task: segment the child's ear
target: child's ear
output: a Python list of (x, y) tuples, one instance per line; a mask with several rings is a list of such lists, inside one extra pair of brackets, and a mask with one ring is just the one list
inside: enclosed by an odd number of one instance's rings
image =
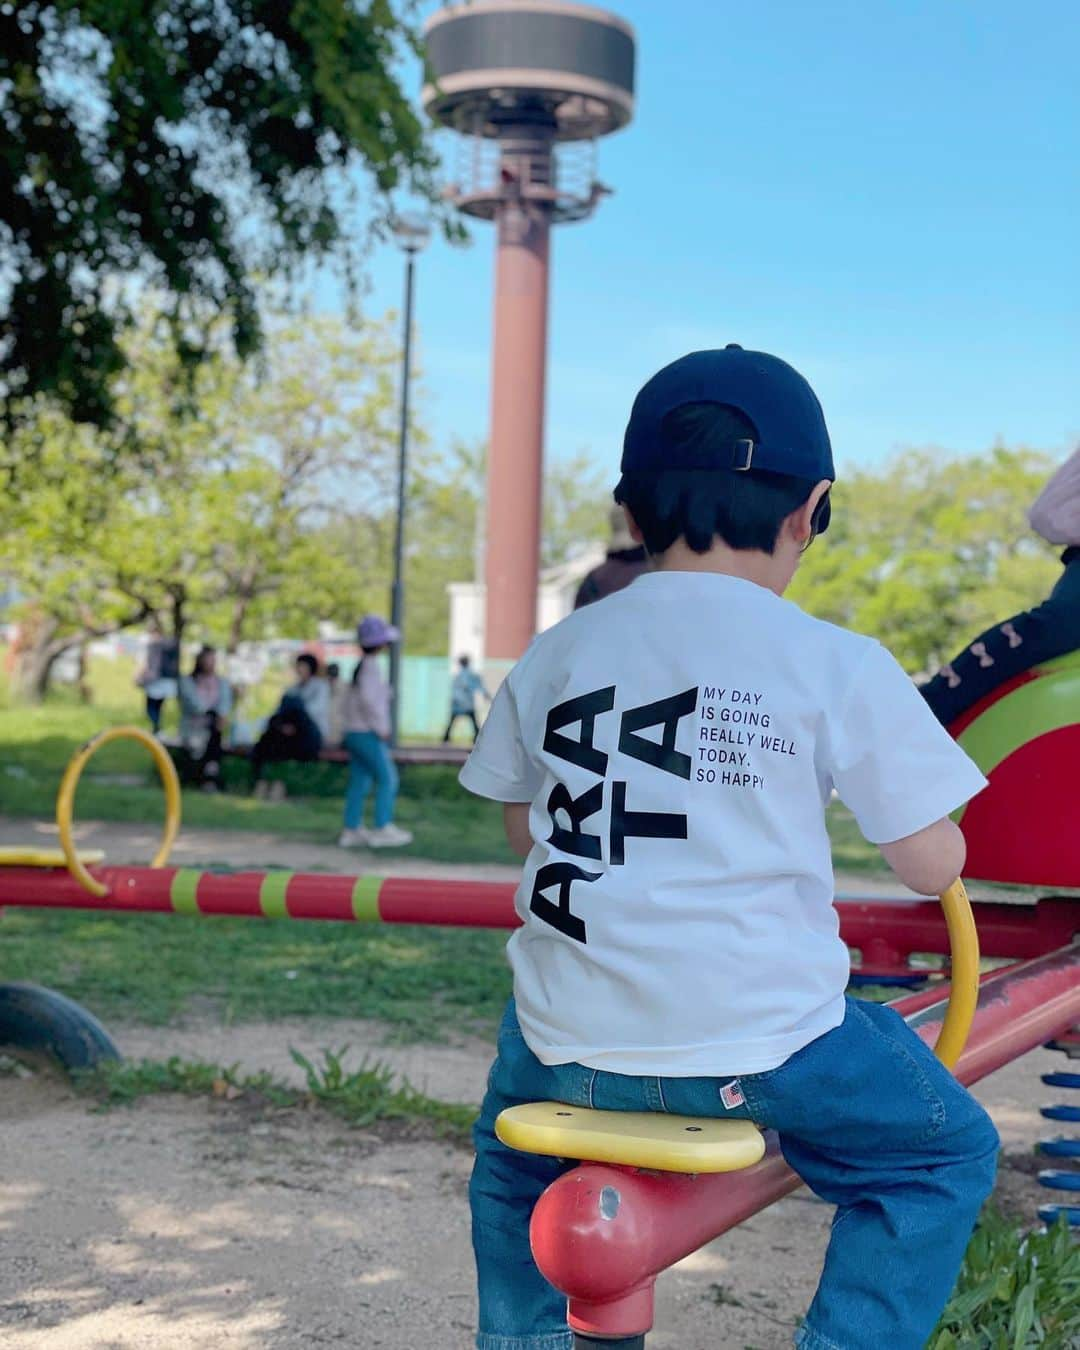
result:
[(635, 543), (639, 545), (643, 544), (643, 534), (628, 506), (622, 503), (622, 509), (624, 513), (630, 534)]
[(814, 521), (819, 505), (832, 486), (831, 480), (821, 480), (815, 486), (802, 506), (789, 516), (786, 523), (793, 539), (802, 548), (807, 547), (815, 534)]

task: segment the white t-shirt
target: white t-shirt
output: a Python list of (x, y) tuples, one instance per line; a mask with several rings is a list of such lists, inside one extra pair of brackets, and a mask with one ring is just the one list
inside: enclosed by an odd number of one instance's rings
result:
[(503, 684), (460, 781), (468, 790), (501, 802), (529, 802), (533, 840), (515, 904), (524, 924), (508, 942), (520, 1025), (530, 1049), (546, 1064), (571, 1062), (630, 1075), (717, 1076), (767, 1071), (842, 1021), (850, 960), (839, 935), (824, 809), (834, 787), (872, 843), (896, 841), (932, 824), (981, 791), (987, 781), (939, 724), (899, 665), (877, 642), (807, 616), (797, 606), (748, 581), (714, 573), (659, 572), (575, 614), (538, 637)]

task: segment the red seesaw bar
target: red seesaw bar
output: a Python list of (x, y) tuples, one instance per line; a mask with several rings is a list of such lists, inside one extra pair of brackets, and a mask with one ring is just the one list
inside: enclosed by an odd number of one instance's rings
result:
[[(521, 923), (514, 909), (514, 883), (276, 872), (223, 873), (181, 868), (93, 867), (90, 874), (108, 887), (108, 894), (99, 899), (83, 889), (63, 868), (0, 867), (0, 908), (8, 906), (156, 912), (512, 929)], [(864, 967), (902, 969), (912, 953), (948, 953), (948, 938), (942, 911), (936, 901), (838, 898), (842, 939), (862, 953)], [(1032, 904), (973, 903), (982, 952), (984, 956), (1027, 959), (1066, 945), (1080, 930), (1080, 902), (1051, 897)]]

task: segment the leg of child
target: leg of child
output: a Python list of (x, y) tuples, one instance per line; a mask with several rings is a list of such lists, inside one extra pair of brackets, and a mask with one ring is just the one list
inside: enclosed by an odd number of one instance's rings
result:
[(349, 772), (344, 811), (344, 828), (354, 831), (363, 824), (364, 807), (372, 785), (372, 778), (364, 748), (364, 733), (350, 732), (345, 735), (343, 743), (349, 755)]
[(785, 1158), (819, 1196), (838, 1206), (819, 1289), (795, 1343), (806, 1350), (922, 1350), (953, 1287), (975, 1220), (994, 1183), (998, 1147), (997, 1133), (984, 1111), (892, 1009), (848, 999), (844, 1023), (795, 1054), (775, 1071), (740, 1078), (748, 1109), (757, 1123), (778, 1129)]
[(393, 819), (400, 777), (388, 746), (372, 734), (371, 760), (373, 773), (375, 778), (375, 828), (380, 829), (391, 823)]
[(529, 1220), (535, 1204), (546, 1187), (573, 1164), (511, 1150), (499, 1142), (494, 1133), (494, 1122), (501, 1110), (524, 1101), (552, 1099), (588, 1106), (591, 1072), (576, 1065), (545, 1067), (531, 1054), (519, 1029), (512, 1000), (499, 1033), (498, 1052), (474, 1135), (476, 1158), (469, 1189), (479, 1298), (478, 1350), (570, 1350), (572, 1338), (566, 1323), (566, 1299), (542, 1277), (533, 1259), (529, 1241)]

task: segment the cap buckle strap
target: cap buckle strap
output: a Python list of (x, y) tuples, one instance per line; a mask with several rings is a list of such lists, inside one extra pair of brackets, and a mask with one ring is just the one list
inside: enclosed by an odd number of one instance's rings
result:
[(741, 439), (735, 442), (732, 463), (732, 467), (734, 471), (742, 472), (751, 469), (755, 444), (753, 440), (747, 439)]

